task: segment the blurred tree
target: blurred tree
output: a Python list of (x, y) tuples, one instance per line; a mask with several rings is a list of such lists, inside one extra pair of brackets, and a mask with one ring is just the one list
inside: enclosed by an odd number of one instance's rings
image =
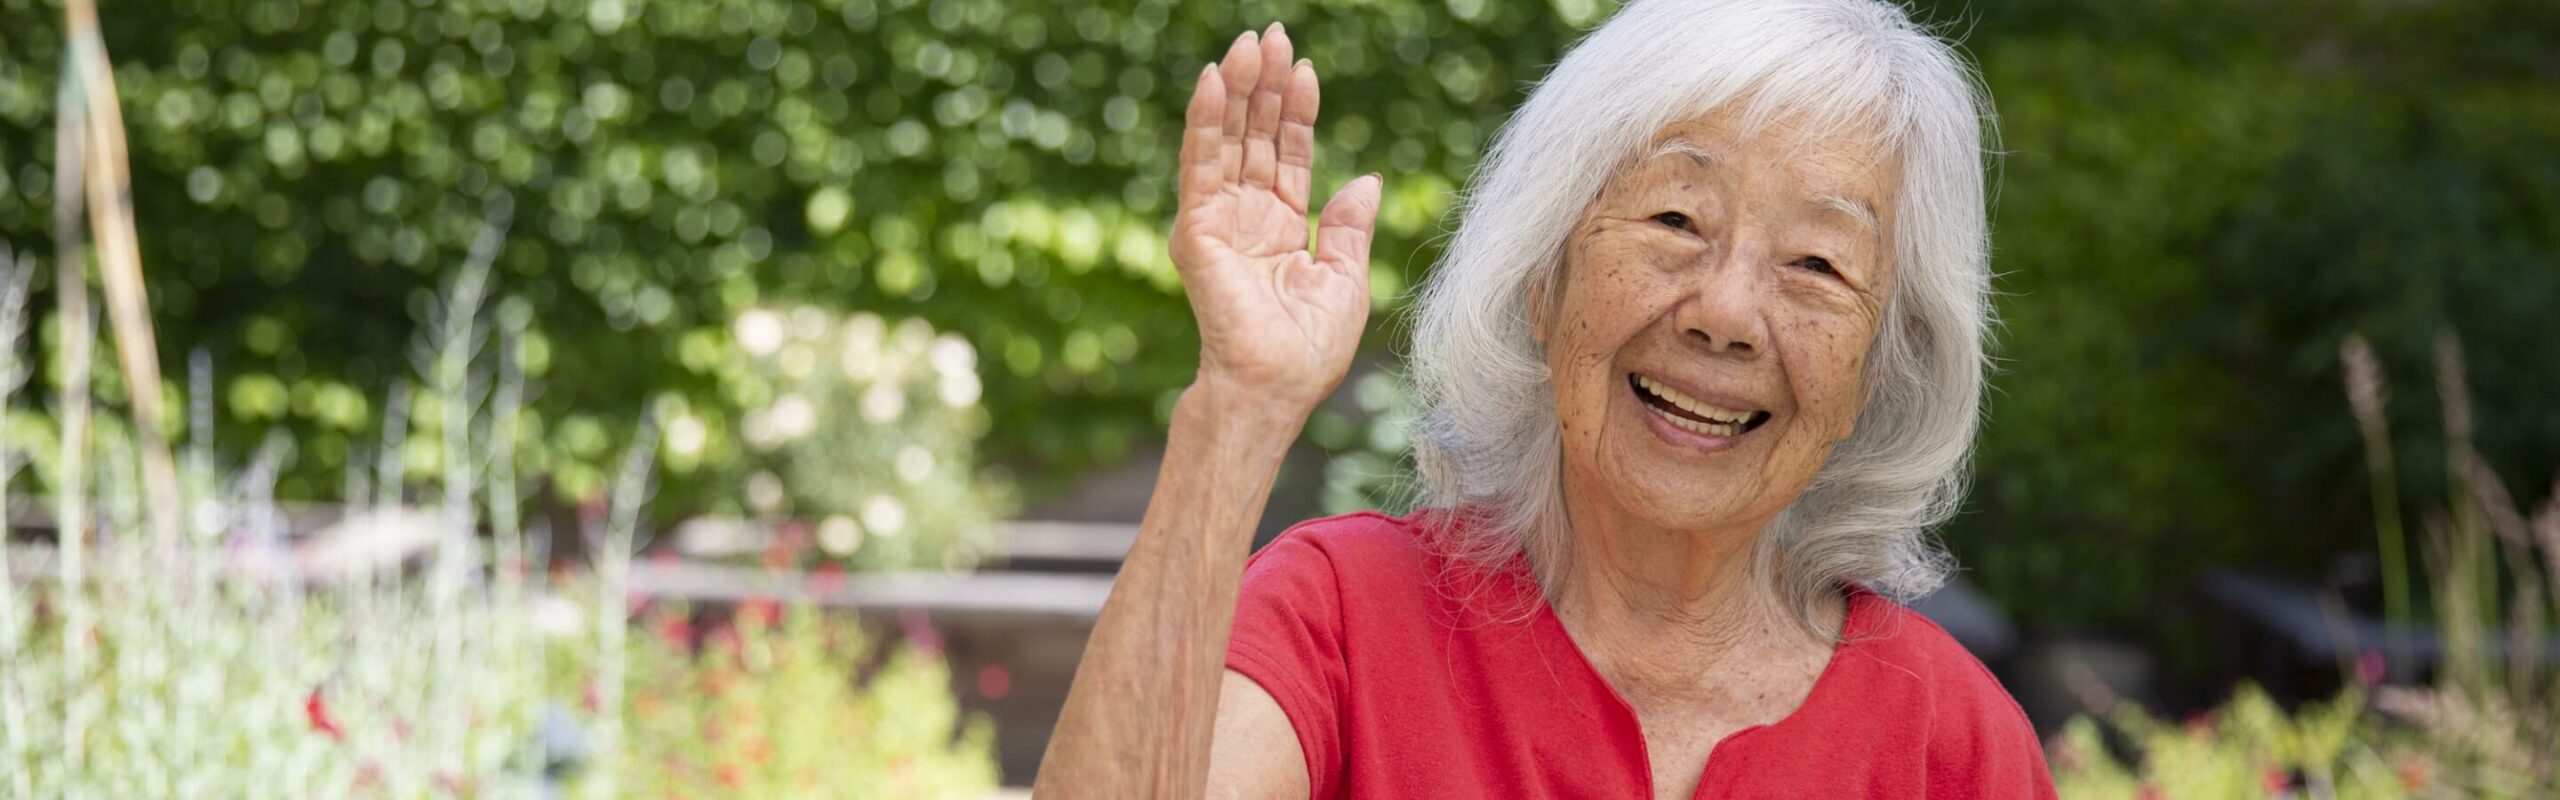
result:
[[(2436, 330), (2458, 331), (2470, 346), (2483, 452), (2508, 475), (2530, 480), (2560, 471), (2560, 365), (2546, 350), (2560, 332), (2560, 141), (2559, 5), (2521, 2), (1969, 3), (1973, 44), (2003, 118), (1995, 244), (2005, 327), (1971, 509), (1946, 534), (1971, 577), (2033, 619), (2132, 622), (2205, 563), (2312, 569), (2334, 554), (2371, 549), (2373, 526), (2336, 360), (2339, 341), (2352, 330), (2372, 336), (2398, 378), (2395, 431), (2416, 431), (2401, 466), (2411, 496), (2442, 496), (2441, 443), (2422, 438), (2437, 429), (2428, 351)], [(2511, 490), (2538, 497), (2547, 487), (2521, 484)]]

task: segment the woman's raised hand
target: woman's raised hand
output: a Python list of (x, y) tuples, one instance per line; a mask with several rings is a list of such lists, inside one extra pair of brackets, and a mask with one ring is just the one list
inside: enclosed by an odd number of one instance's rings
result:
[(1316, 72), (1309, 61), (1295, 61), (1287, 34), (1276, 22), (1262, 37), (1248, 31), (1237, 39), (1221, 62), (1203, 69), (1188, 107), (1180, 160), (1180, 206), (1169, 248), (1198, 322), (1203, 343), (1199, 381), (1238, 391), (1240, 397), (1281, 402), (1281, 410), (1302, 417), (1341, 381), (1363, 331), (1370, 303), (1368, 257), (1383, 179), (1372, 173), (1347, 183), (1327, 202), (1318, 220), (1314, 248), (1308, 248), (1307, 219), (1319, 93)]

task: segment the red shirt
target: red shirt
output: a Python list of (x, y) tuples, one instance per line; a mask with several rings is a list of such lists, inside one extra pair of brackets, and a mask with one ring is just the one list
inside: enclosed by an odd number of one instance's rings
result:
[[(1444, 562), (1423, 547), (1426, 528), (1420, 515), (1397, 518), (1367, 512), (1303, 522), (1250, 558), (1226, 664), (1265, 688), (1291, 720), (1306, 758), (1314, 798), (1506, 797), (1651, 798), (1653, 793), (1645, 743), (1633, 710), (1582, 656), (1523, 568), (1492, 576), (1440, 569)], [(1775, 723), (1742, 729), (1715, 745), (1695, 797), (2050, 798), (2055, 794), (2038, 740), (2017, 704), (1980, 662), (1932, 622), (1862, 587), (1851, 587), (1844, 638), (1800, 708)]]

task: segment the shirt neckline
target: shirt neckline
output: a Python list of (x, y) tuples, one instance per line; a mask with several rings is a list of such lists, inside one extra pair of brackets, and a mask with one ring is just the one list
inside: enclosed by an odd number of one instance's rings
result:
[[(1846, 606), (1838, 643), (1799, 706), (1773, 721), (1746, 726), (1726, 735), (1710, 748), (1699, 782), (1690, 795), (1703, 798), (1721, 764), (1731, 761), (1721, 757), (1730, 743), (1752, 735), (1785, 727), (1793, 721), (1810, 716), (1807, 712), (1834, 692), (1824, 691), (1837, 683), (1851, 649), (1859, 643), (1859, 636), (1872, 627), (1875, 602), (1882, 599), (1860, 584), (1846, 582), (1841, 590)], [(1565, 651), (1571, 654), (1574, 666), (1613, 703), (1615, 711), (1634, 733), (1640, 759), (1640, 778), (1648, 798), (1654, 794), (1651, 752), (1643, 736), (1641, 720), (1622, 694), (1602, 675), (1565, 628), (1551, 601), (1540, 595), (1535, 623), (1548, 635), (1561, 642)]]

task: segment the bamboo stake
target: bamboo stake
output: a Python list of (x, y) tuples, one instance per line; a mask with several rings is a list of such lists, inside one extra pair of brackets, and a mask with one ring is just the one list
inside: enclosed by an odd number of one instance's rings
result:
[(84, 96), (87, 206), (95, 238), (104, 292), (128, 394), (137, 444), (140, 450), (147, 507), (145, 517), (156, 544), (165, 551), (177, 544), (182, 510), (175, 466), (162, 431), (161, 375), (140, 261), (119, 96), (100, 34), (94, 0), (66, 0), (65, 13), (70, 62), (65, 81), (76, 81)]

